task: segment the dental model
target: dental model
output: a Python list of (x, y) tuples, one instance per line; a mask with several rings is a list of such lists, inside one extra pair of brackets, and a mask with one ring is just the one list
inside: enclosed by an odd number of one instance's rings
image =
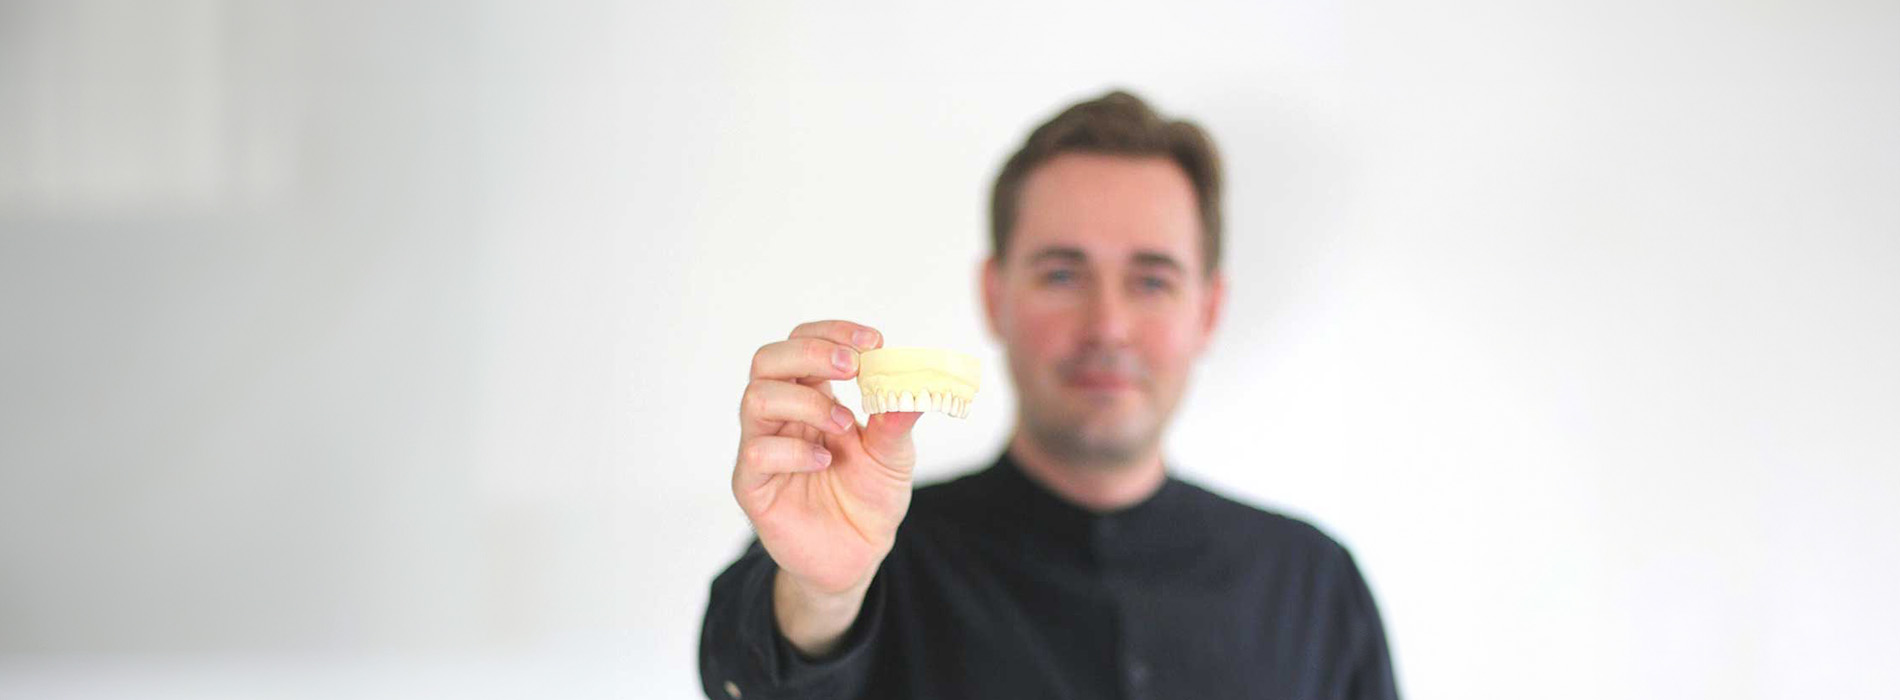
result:
[(979, 384), (980, 364), (975, 357), (958, 352), (924, 348), (880, 348), (861, 353), (858, 380), (866, 413), (935, 411), (959, 418), (967, 418)]

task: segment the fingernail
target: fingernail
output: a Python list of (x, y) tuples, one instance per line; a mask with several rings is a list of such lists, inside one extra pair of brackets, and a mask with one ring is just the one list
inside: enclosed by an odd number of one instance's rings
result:
[(826, 466), (830, 463), (832, 457), (830, 452), (821, 446), (813, 445), (813, 450), (814, 456), (821, 467)]
[(868, 350), (872, 349), (876, 346), (877, 338), (877, 334), (873, 331), (866, 329), (857, 330), (853, 335), (853, 344), (862, 350)]
[(832, 413), (832, 417), (835, 424), (842, 429), (848, 429), (853, 425), (855, 421), (851, 413), (846, 409), (840, 406), (834, 406)]
[(834, 365), (841, 370), (848, 371), (853, 368), (853, 353), (849, 350), (842, 348), (835, 350), (833, 359)]

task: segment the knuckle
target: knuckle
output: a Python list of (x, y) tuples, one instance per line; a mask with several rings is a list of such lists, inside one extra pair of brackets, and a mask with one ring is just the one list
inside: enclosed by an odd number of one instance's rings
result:
[(806, 351), (809, 357), (814, 361), (825, 367), (831, 367), (831, 348), (828, 342), (816, 339), (809, 339), (806, 344)]
[(753, 510), (752, 505), (753, 499), (748, 497), (748, 494), (744, 486), (747, 481), (747, 476), (743, 467), (734, 470), (731, 480), (731, 491), (732, 495), (749, 517)]
[(746, 416), (757, 417), (762, 417), (769, 406), (769, 402), (758, 382), (749, 383), (741, 399), (741, 413)]
[(741, 459), (742, 463), (756, 467), (763, 464), (768, 455), (767, 445), (760, 441), (755, 440), (749, 442), (741, 448)]
[(822, 319), (802, 323), (795, 332), (800, 335), (811, 336), (827, 337), (847, 323), (836, 319)]
[(749, 368), (749, 375), (755, 377), (760, 376), (770, 344), (759, 347), (752, 356)]

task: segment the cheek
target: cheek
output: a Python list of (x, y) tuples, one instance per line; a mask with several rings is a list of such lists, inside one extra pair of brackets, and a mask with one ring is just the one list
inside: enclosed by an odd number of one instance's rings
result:
[(1025, 303), (1014, 307), (1013, 314), (1017, 321), (1012, 340), (1018, 351), (1025, 351), (1037, 358), (1042, 359), (1062, 356), (1067, 353), (1077, 331), (1077, 321), (1071, 309), (1065, 306), (1050, 304)]
[(1179, 314), (1154, 317), (1141, 328), (1137, 335), (1136, 343), (1146, 357), (1155, 372), (1176, 373), (1192, 360), (1196, 329), (1190, 319), (1184, 320)]

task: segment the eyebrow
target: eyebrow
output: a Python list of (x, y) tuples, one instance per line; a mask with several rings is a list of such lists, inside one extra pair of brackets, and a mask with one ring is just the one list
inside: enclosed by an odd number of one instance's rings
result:
[[(1028, 264), (1033, 265), (1046, 260), (1057, 260), (1065, 262), (1081, 263), (1087, 261), (1088, 257), (1084, 251), (1076, 247), (1053, 246), (1041, 249), (1028, 259)], [(1185, 266), (1172, 256), (1165, 253), (1150, 251), (1139, 251), (1133, 255), (1134, 264), (1139, 267), (1162, 267), (1169, 268), (1178, 273), (1185, 274), (1186, 270)]]
[(1137, 253), (1134, 257), (1136, 265), (1142, 267), (1162, 267), (1171, 268), (1175, 273), (1186, 274), (1186, 267), (1171, 256), (1164, 253), (1143, 251)]

